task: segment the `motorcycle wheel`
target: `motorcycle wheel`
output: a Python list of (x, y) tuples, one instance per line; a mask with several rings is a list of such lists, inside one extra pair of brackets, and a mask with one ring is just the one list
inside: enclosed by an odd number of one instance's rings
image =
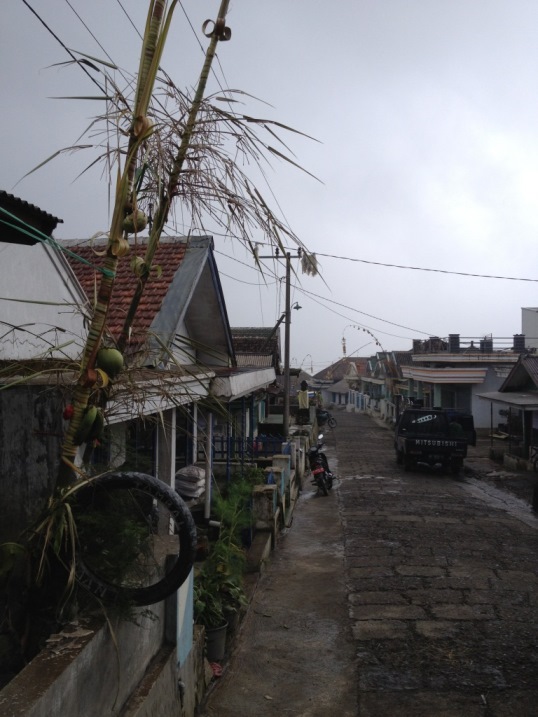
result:
[(327, 482), (325, 476), (324, 476), (319, 479), (318, 486), (320, 491), (324, 496), (328, 496), (329, 490), (328, 492)]
[(337, 422), (335, 418), (331, 416), (332, 417), (329, 417), (327, 422), (329, 427), (331, 428), (335, 428), (337, 426)]

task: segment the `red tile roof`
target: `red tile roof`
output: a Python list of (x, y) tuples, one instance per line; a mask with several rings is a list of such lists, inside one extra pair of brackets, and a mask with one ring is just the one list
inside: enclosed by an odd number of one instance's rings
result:
[[(145, 340), (149, 327), (160, 309), (175, 274), (184, 258), (187, 247), (187, 240), (175, 239), (160, 242), (153, 261), (153, 267), (159, 267), (159, 271), (153, 269), (148, 280), (133, 323), (130, 345), (139, 345)], [(125, 317), (136, 288), (137, 279), (131, 268), (131, 259), (135, 256), (144, 256), (147, 244), (147, 239), (138, 239), (137, 244), (128, 255), (119, 260), (107, 322), (107, 331), (116, 341), (119, 337)], [(69, 244), (69, 250), (91, 263), (92, 267), (68, 256), (69, 261), (81, 285), (91, 302), (95, 299), (100, 283), (102, 274), (94, 267), (102, 267), (105, 259), (97, 255), (93, 247), (101, 251), (104, 246), (76, 245)]]

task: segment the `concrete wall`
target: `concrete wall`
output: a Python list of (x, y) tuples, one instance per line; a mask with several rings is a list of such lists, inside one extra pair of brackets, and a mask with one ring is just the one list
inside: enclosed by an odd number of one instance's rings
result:
[(63, 400), (60, 391), (44, 387), (26, 387), (0, 391), (0, 494), (2, 498), (0, 505), (0, 541), (18, 539), (22, 529), (26, 528), (41, 512), (52, 492), (53, 481), (57, 472), (63, 429)]
[(493, 419), (493, 427), (496, 428), (499, 422), (506, 421), (499, 414), (499, 410), (503, 408), (503, 405), (496, 404), (478, 397), (477, 394), (498, 391), (505, 378), (509, 372), (512, 366), (490, 366), (484, 381), (481, 385), (472, 385), (472, 406), (471, 411), (473, 415), (474, 419), (475, 428), (484, 429), (489, 429)]
[(140, 626), (127, 622), (112, 621), (111, 626), (101, 620), (92, 622), (82, 621), (74, 625), (69, 625), (58, 635), (51, 637), (46, 648), (0, 692), (0, 714), (4, 717), (66, 717), (94, 717), (98, 715), (120, 715), (124, 705), (145, 674), (147, 663), (157, 655), (163, 643), (165, 619), (163, 603), (152, 608), (153, 618), (144, 617), (140, 611), (137, 616)]
[(0, 716), (7, 717), (92, 717), (104, 715), (111, 717), (193, 717), (195, 708), (202, 698), (211, 676), (207, 671), (203, 656), (204, 636), (202, 629), (196, 632), (193, 648), (180, 666), (175, 644), (165, 641), (167, 620), (165, 603), (151, 607), (153, 615), (147, 618), (140, 610), (137, 617), (138, 625), (131, 622), (112, 622), (112, 629), (101, 620), (85, 621), (67, 626), (59, 635), (52, 636), (46, 648), (0, 692)]

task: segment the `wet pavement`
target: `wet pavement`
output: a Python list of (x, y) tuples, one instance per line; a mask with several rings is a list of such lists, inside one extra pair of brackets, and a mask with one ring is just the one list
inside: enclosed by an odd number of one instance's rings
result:
[(292, 715), (296, 717), (387, 717), (536, 717), (538, 711), (538, 520), (525, 496), (531, 495), (534, 476), (510, 474), (491, 462), (484, 442), (470, 452), (465, 471), (459, 478), (429, 469), (406, 472), (395, 463), (391, 432), (363, 414), (337, 412), (338, 428), (326, 433), (327, 456), (339, 478), (329, 498), (316, 497), (308, 482), (295, 510), (293, 525), (281, 537), (256, 590), (232, 652), (200, 715), (207, 717)]

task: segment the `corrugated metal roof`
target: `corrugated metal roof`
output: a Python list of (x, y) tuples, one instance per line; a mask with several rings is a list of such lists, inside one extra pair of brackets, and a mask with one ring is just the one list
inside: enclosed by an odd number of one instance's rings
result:
[(280, 332), (273, 327), (232, 327), (231, 331), (236, 358), (239, 366), (271, 366), (278, 371), (280, 362)]
[(525, 393), (517, 392), (504, 392), (499, 391), (495, 392), (489, 392), (481, 394), (477, 394), (479, 398), (495, 402), (514, 407), (521, 410), (532, 411), (538, 410), (538, 391)]
[(538, 356), (522, 356), (521, 361), (535, 385), (538, 389)]
[(268, 354), (264, 355), (258, 354), (241, 354), (236, 351), (237, 366), (240, 368), (245, 367), (259, 367), (265, 368), (273, 366), (273, 354)]
[(505, 392), (524, 390), (528, 390), (531, 384), (538, 389), (538, 356), (530, 355), (521, 355), (500, 387), (501, 392)]
[[(27, 224), (45, 234), (49, 237), (59, 223), (63, 223), (62, 219), (58, 218), (34, 205), (0, 189), (0, 207), (16, 217), (15, 219), (4, 212), (0, 211), (0, 240), (4, 242), (25, 245), (34, 245), (39, 241), (25, 233)], [(4, 222), (7, 222), (13, 226), (7, 226)]]
[(232, 327), (231, 330), (234, 338), (254, 338), (265, 337), (266, 339), (271, 336), (274, 331), (274, 327)]

